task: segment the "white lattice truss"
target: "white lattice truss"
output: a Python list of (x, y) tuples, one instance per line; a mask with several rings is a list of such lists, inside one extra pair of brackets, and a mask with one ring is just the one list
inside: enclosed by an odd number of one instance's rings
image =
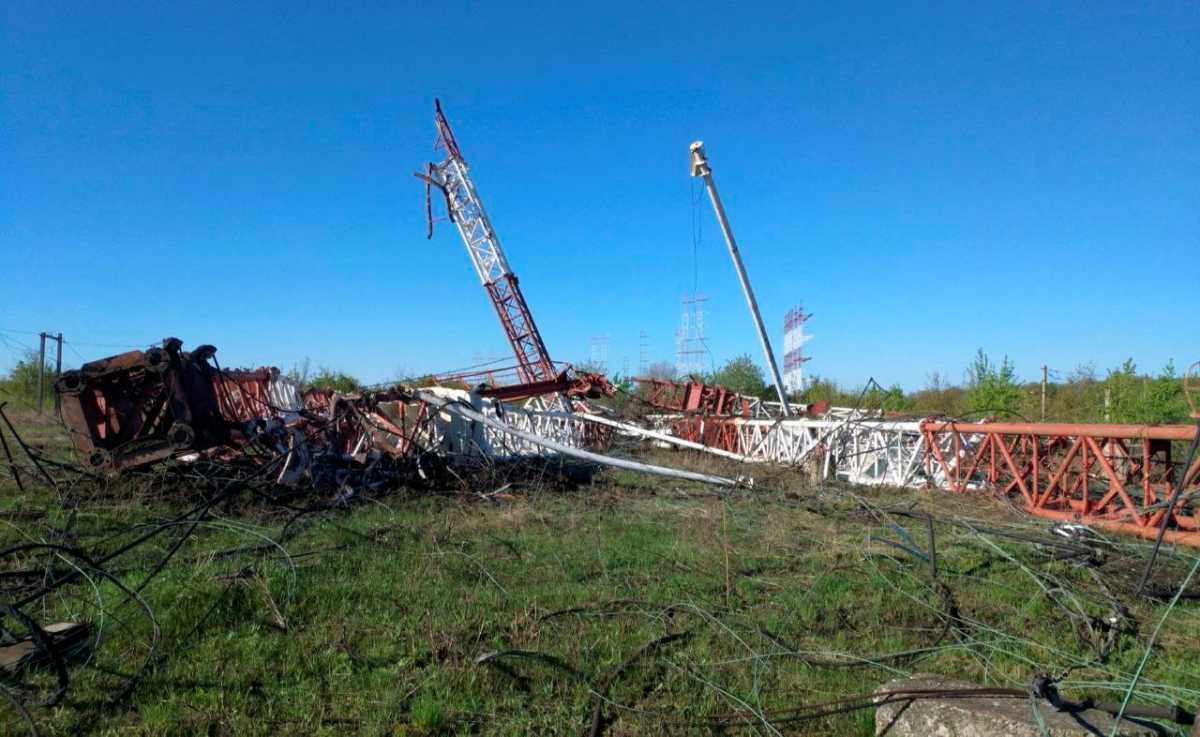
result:
[[(817, 470), (820, 478), (834, 478), (857, 484), (917, 487), (946, 487), (951, 474), (929, 449), (919, 421), (896, 421), (864, 416), (861, 412), (834, 408), (822, 419), (721, 419), (736, 428), (741, 461), (804, 466)], [(480, 412), (518, 430), (577, 448), (585, 448), (595, 423), (584, 415), (568, 413), (556, 407), (545, 408), (534, 401), (521, 409), (454, 390), (440, 390)], [(423, 441), (454, 455), (479, 455), (495, 458), (541, 456), (549, 451), (520, 437), (441, 411)], [(960, 458), (968, 455), (976, 439), (965, 436), (957, 458), (948, 433), (943, 441), (938, 434), (941, 456), (951, 468)], [(650, 418), (654, 430), (669, 436), (675, 415), (661, 415)], [(623, 434), (636, 435), (635, 427)]]
[(435, 177), (444, 189), (452, 218), (467, 248), (473, 265), (482, 284), (488, 285), (511, 273), (506, 257), (468, 172), (466, 162), (452, 156), (438, 171)]
[[(820, 478), (836, 478), (858, 484), (921, 487), (929, 485), (943, 487), (950, 476), (936, 454), (928, 452), (926, 436), (921, 432), (921, 421), (896, 421), (867, 417), (855, 411), (835, 408), (823, 419), (723, 419), (719, 422), (735, 426), (743, 461), (818, 467)], [(941, 454), (951, 468), (957, 461), (950, 437), (938, 438)], [(653, 418), (657, 431), (670, 433), (673, 419), (679, 417), (663, 415)], [(966, 437), (959, 458), (967, 455), (976, 439)]]
[[(461, 403), (486, 416), (500, 421), (516, 430), (521, 431), (576, 448), (583, 448), (587, 445), (588, 431), (595, 428), (577, 415), (565, 412), (553, 405), (548, 409), (538, 402), (530, 402), (526, 407), (513, 407), (460, 390), (437, 388), (426, 390), (442, 398)], [(546, 455), (550, 453), (543, 447), (516, 436), (477, 422), (473, 422), (451, 412), (438, 411), (419, 438), (420, 445), (427, 448), (437, 448), (450, 455), (504, 458)]]

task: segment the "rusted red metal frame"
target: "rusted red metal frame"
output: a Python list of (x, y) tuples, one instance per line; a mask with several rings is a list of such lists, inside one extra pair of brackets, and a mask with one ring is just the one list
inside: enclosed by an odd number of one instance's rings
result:
[(526, 302), (520, 289), (517, 277), (510, 273), (485, 286), (487, 290), (518, 361), (518, 369), (525, 384), (551, 380), (556, 374), (542, 338), (533, 320)]
[(512, 401), (537, 396), (566, 392), (572, 385), (572, 380), (563, 372), (551, 380), (503, 386), (492, 386), (479, 391), (479, 395), (502, 401)]
[(672, 421), (672, 434), (683, 439), (734, 453), (741, 453), (741, 441), (737, 425), (727, 417), (711, 417), (703, 415), (688, 415)]
[[(1173, 510), (1152, 508), (1172, 495), (1171, 442), (1191, 441), (1197, 427), (1186, 425), (1165, 426), (1047, 423), (964, 423), (931, 421), (921, 424), (927, 447), (927, 471), (936, 462), (945, 471), (950, 489), (961, 493), (982, 485), (1008, 494), (1018, 492), (1025, 508), (1032, 514), (1153, 539), (1167, 515), (1166, 541), (1200, 547), (1200, 517), (1185, 494)], [(1182, 484), (1200, 491), (1200, 463), (1196, 463), (1182, 475)], [(940, 441), (948, 436), (955, 451), (948, 460)], [(1131, 441), (1139, 441), (1135, 453), (1130, 450)]]
[[(398, 386), (345, 396), (328, 390), (310, 389), (297, 399), (284, 386), (276, 387), (279, 369), (221, 370), (211, 360), (217, 349), (203, 345), (190, 352), (181, 351), (182, 342), (170, 337), (159, 347), (129, 352), (85, 364), (78, 370), (66, 372), (56, 383), (64, 422), (90, 470), (112, 475), (178, 456), (201, 453), (214, 457), (270, 458), (281, 452), (296, 466), (286, 465), (279, 482), (287, 485), (303, 475), (311, 452), (347, 456), (376, 450), (398, 458), (412, 455), (417, 448), (417, 437), (429, 417), (427, 409), (406, 387)], [(399, 425), (385, 412), (388, 405), (395, 405)]]
[[(557, 373), (522, 292), (515, 274), (507, 273), (492, 281), (484, 284), (517, 360), (522, 383), (531, 384), (555, 380)], [(444, 148), (447, 153), (447, 160), (441, 164), (431, 165), (421, 177), (427, 183), (426, 204), (430, 235), (432, 234), (432, 206), (429, 194), (429, 187), (437, 183), (434, 173), (435, 168), (445, 166), (455, 160), (465, 167), (465, 159), (440, 104), (440, 100), (435, 100), (435, 126), (437, 130), (436, 148)], [(448, 207), (449, 217), (454, 217), (452, 207)]]
[(76, 448), (94, 470), (110, 473), (163, 459), (183, 450), (219, 444), (228, 440), (228, 428), (221, 415), (213, 384), (213, 372), (207, 361), (216, 350), (210, 346), (201, 346), (189, 353), (181, 351), (182, 342), (168, 337), (161, 346), (142, 351), (132, 351), (84, 364), (80, 369), (66, 372), (57, 380), (55, 387), (60, 399), (62, 417)]
[(511, 402), (534, 397), (556, 394), (564, 394), (573, 397), (597, 398), (614, 395), (616, 390), (603, 374), (575, 370), (568, 364), (560, 364), (560, 371), (550, 379), (523, 383), (518, 367), (498, 367), (456, 374), (443, 374), (435, 377), (436, 382), (443, 386), (457, 386), (462, 389), (477, 391), (480, 396), (500, 401)]
[(213, 373), (213, 382), (219, 408), (222, 416), (229, 421), (246, 422), (273, 413), (270, 397), (270, 383), (278, 374), (278, 369), (261, 368), (252, 370), (225, 370)]
[(707, 384), (695, 378), (690, 379), (684, 383), (655, 378), (637, 377), (633, 379), (646, 390), (646, 401), (651, 405), (670, 411), (701, 414), (719, 417), (750, 416), (750, 399), (719, 385)]
[(437, 129), (437, 140), (434, 147), (444, 147), (447, 151), (448, 155), (452, 157), (462, 159), (462, 155), (447, 119), (445, 116), (440, 104), (440, 100), (435, 99), (435, 126)]
[[(1148, 426), (1137, 425), (1044, 423), (971, 423), (928, 421), (921, 424), (927, 478), (933, 479), (936, 468), (943, 469), (945, 488), (958, 494), (985, 487), (1007, 495), (1014, 495), (1030, 513), (1052, 519), (1076, 522), (1111, 531), (1154, 539), (1166, 517), (1165, 540), (1200, 547), (1200, 509), (1185, 493), (1172, 510), (1157, 507), (1173, 495), (1172, 443), (1191, 441), (1198, 429), (1193, 425)], [(687, 413), (671, 423), (675, 436), (733, 452), (742, 452), (736, 424), (731, 418)], [(671, 402), (674, 410), (686, 405), (687, 394), (677, 384), (660, 380), (649, 388), (658, 390), (657, 400)], [(1183, 490), (1200, 492), (1200, 459), (1182, 473)]]

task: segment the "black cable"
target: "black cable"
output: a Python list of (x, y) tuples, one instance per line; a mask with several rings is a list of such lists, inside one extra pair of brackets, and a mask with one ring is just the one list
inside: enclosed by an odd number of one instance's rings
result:
[(1172, 474), (1175, 487), (1168, 502), (1159, 527), (1154, 545), (1138, 586), (1134, 595), (1139, 596), (1149, 579), (1163, 541), (1168, 524), (1187, 480), (1187, 474), (1190, 469), (1200, 444), (1200, 418), (1196, 423), (1196, 431), (1183, 464), (1174, 468), (1176, 472)]

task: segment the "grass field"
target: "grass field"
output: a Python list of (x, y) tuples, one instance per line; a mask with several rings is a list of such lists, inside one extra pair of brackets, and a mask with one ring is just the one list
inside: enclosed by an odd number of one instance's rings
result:
[[(321, 735), (544, 734), (874, 734), (872, 709), (800, 721), (805, 706), (867, 692), (904, 673), (933, 672), (1023, 689), (1037, 673), (1061, 674), (1064, 695), (1120, 700), (1168, 604), (1130, 595), (1146, 547), (1140, 543), (1097, 544), (1090, 558), (1014, 537), (1033, 535), (1049, 544), (1065, 540), (989, 497), (953, 497), (940, 492), (808, 487), (797, 476), (756, 469), (757, 488), (722, 495), (704, 487), (621, 472), (603, 472), (573, 488), (518, 483), (496, 495), (399, 492), (304, 514), (262, 498), (232, 497), (196, 526), (179, 524), (104, 566), (112, 581), (68, 554), (21, 553), (0, 559), (5, 569), (76, 565), (88, 575), (30, 608), (42, 623), (88, 620), (94, 643), (70, 668), (70, 686), (59, 704), (27, 707), (39, 734)], [(0, 543), (43, 541), (105, 552), (189, 508), (196, 499), (151, 497), (139, 483), (70, 489), (64, 500), (42, 489), (22, 493), (0, 480)], [(1134, 694), (1138, 703), (1177, 703), (1194, 710), (1200, 697), (1200, 605), (1186, 596), (1170, 610)], [(30, 670), (4, 691), (27, 700), (54, 692), (54, 673)], [(1171, 550), (1155, 581), (1165, 590), (1178, 585), (1190, 562), (1186, 552)], [(144, 608), (117, 585), (135, 589), (179, 540), (180, 549), (140, 593)], [(11, 706), (0, 705), (4, 734), (27, 734), (30, 725)], [(721, 470), (687, 455), (658, 452), (656, 460)], [(930, 559), (930, 524), (919, 511), (934, 511), (935, 566)]]

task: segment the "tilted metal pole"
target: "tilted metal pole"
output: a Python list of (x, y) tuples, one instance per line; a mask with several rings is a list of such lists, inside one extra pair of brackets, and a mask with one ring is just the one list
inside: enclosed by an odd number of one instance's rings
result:
[(691, 175), (702, 177), (720, 225), (750, 310), (756, 326), (764, 354), (769, 367), (782, 408), (783, 417), (790, 416), (791, 412), (782, 381), (764, 325), (734, 237), (711, 173), (701, 140), (690, 145)]
[(37, 394), (36, 398), (37, 406), (37, 413), (41, 414), (43, 407), (44, 381), (45, 355), (45, 345), (47, 334), (43, 331), (40, 335), (40, 341), (38, 363), (38, 367)]
[(1045, 365), (1042, 366), (1041, 395), (1041, 421), (1045, 422), (1046, 416), (1047, 386), (1048, 372), (1048, 367)]
[[(57, 344), (55, 372), (54, 378), (56, 388), (57, 382), (61, 376), (62, 370), (62, 357), (63, 337), (60, 331), (56, 337)], [(61, 396), (57, 390), (55, 392), (55, 413), (61, 412)]]

